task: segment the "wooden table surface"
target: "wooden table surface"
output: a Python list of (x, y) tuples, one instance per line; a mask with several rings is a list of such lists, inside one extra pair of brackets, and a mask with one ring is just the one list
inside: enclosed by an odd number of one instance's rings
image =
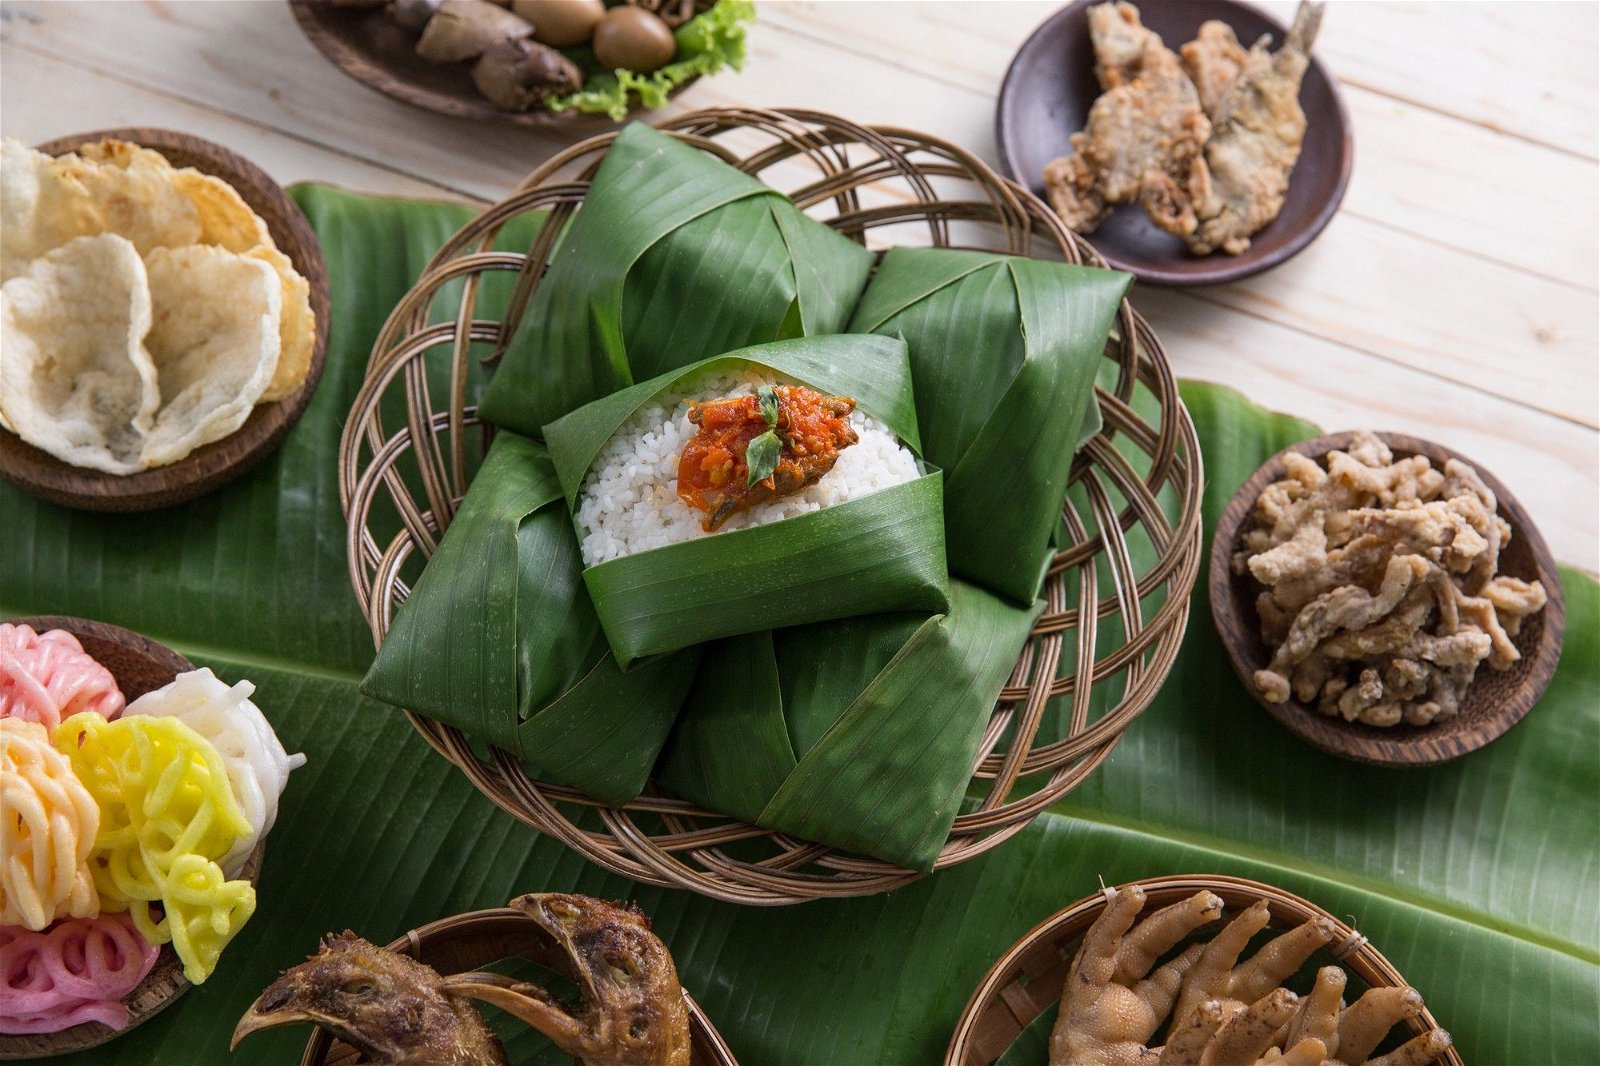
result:
[[(1318, 51), (1342, 84), (1355, 129), (1356, 170), (1342, 210), (1317, 242), (1290, 264), (1239, 284), (1188, 291), (1139, 288), (1133, 298), (1161, 336), (1179, 375), (1228, 383), (1258, 402), (1312, 419), (1330, 430), (1365, 426), (1422, 435), (1459, 449), (1495, 472), (1526, 504), (1561, 560), (1600, 572), (1600, 265), (1597, 261), (1600, 6), (1585, 3), (1337, 3), (1326, 14)], [(216, 140), (253, 159), (283, 183), (314, 179), (372, 193), (482, 200), (499, 198), (566, 138), (435, 116), (391, 100), (347, 79), (304, 40), (281, 0), (4, 1), (0, 109), (4, 134), (32, 143), (99, 126), (166, 126)], [(850, 3), (762, 0), (745, 71), (704, 80), (677, 99), (672, 110), (741, 105), (801, 106), (935, 133), (994, 160), (993, 99), (1014, 49), (1058, 4), (995, 0)], [(1293, 0), (1266, 4), (1287, 22)]]

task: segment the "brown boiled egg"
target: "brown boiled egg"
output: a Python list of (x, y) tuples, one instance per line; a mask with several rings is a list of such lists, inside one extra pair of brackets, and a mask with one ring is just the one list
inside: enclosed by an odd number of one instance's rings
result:
[(640, 74), (653, 72), (671, 61), (676, 51), (676, 40), (664, 21), (652, 13), (631, 5), (623, 5), (609, 9), (594, 28), (593, 49), (598, 62), (605, 68), (624, 68)]
[(533, 24), (537, 41), (551, 46), (561, 48), (582, 44), (591, 40), (597, 24), (605, 14), (605, 7), (601, 0), (512, 0), (512, 9), (519, 16)]

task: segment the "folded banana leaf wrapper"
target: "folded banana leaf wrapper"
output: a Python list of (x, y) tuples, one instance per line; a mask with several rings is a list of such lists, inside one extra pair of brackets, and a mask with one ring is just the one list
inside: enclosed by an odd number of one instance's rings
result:
[[(924, 467), (921, 477), (818, 510), (757, 526), (709, 534), (616, 558), (585, 568), (583, 578), (615, 658), (626, 670), (640, 659), (716, 639), (769, 629), (888, 611), (944, 612), (949, 605), (942, 519), (941, 471)], [(584, 535), (576, 516), (585, 477), (611, 438), (641, 409), (658, 401), (672, 408), (705, 375), (740, 370), (769, 371), (824, 393), (854, 398), (859, 410), (880, 420), (914, 453), (920, 454), (920, 441), (905, 344), (895, 337), (836, 335), (773, 342), (710, 358), (608, 395), (544, 427), (544, 435), (579, 538)]]
[(481, 414), (497, 425), (536, 437), (544, 424), (609, 393), (712, 356), (775, 339), (841, 332), (866, 282), (874, 258), (865, 248), (804, 215), (781, 193), (702, 151), (636, 122), (623, 129), (598, 168), (581, 207), (567, 227), (485, 393)]
[(952, 581), (950, 611), (936, 616), (892, 613), (746, 635), (710, 645), (662, 763), (662, 781), (697, 804), (779, 831), (925, 871), (932, 868), (960, 806), (989, 716), (1043, 604), (1023, 609), (968, 583)]
[(945, 471), (944, 498), (948, 561), (951, 573), (1026, 605), (1034, 602), (1047, 566), (1075, 449), (1100, 425), (1092, 391), (1108, 332), (1132, 277), (1122, 272), (963, 250), (893, 248), (887, 253), (855, 311), (849, 329), (902, 337), (908, 344), (925, 458)]
[(416, 585), (400, 608), (360, 688), (366, 695), (445, 723), (518, 756), (542, 779), (572, 786), (604, 802), (619, 806), (641, 792), (695, 673), (698, 650), (663, 656), (623, 672), (612, 656), (585, 587), (579, 552), (553, 466), (543, 446), (516, 433), (499, 433), (458, 511)]

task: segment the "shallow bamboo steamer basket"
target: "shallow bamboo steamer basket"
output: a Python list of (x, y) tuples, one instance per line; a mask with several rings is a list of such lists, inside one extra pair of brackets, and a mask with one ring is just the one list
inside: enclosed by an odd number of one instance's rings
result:
[[(992, 715), (973, 769), (973, 804), (957, 819), (934, 869), (969, 861), (1008, 839), (1086, 778), (1107, 757), (1127, 726), (1153, 700), (1178, 654), (1201, 556), (1201, 459), (1197, 439), (1160, 343), (1142, 317), (1124, 301), (1103, 355), (1115, 370), (1115, 384), (1096, 393), (1104, 428), (1074, 459), (1073, 482), (1088, 503), (1063, 510), (1071, 543), (1058, 553), (1044, 589), (1046, 606)], [(430, 555), (468, 486), (468, 456), (482, 453), (485, 435), (464, 395), (470, 360), (496, 357), (514, 333), (565, 220), (577, 209), (614, 133), (582, 142), (555, 156), (447, 242), (392, 313), (377, 340), (341, 442), (341, 503), (349, 523), (347, 549), (354, 588), (379, 643), (409, 590), (400, 573), (413, 554)], [(876, 250), (897, 243), (976, 248), (1103, 267), (1102, 259), (1042, 202), (951, 142), (896, 128), (866, 127), (815, 111), (730, 109), (689, 113), (658, 127), (785, 192), (808, 214)], [(475, 746), (452, 727), (411, 714), (416, 730), (504, 810), (614, 872), (644, 883), (688, 889), (735, 904), (773, 905), (884, 892), (917, 880), (921, 873), (777, 833), (678, 799), (653, 786), (624, 808), (606, 808), (575, 790), (532, 780), (514, 757)], [(505, 319), (476, 317), (481, 280), (496, 273), (514, 274), (515, 289)], [(550, 216), (525, 253), (491, 250), (509, 220), (540, 211)], [(449, 394), (430, 393), (423, 368), (431, 363), (451, 368)], [(1045, 712), (1053, 697), (1066, 697), (1054, 719)], [(1060, 667), (1092, 660), (1093, 671)]]
[[(391, 950), (417, 959), (443, 974), (465, 973), (507, 958), (522, 957), (571, 977), (569, 961), (555, 942), (538, 924), (521, 912), (509, 907), (468, 912), (442, 919), (410, 931), (387, 946)], [(691, 1066), (737, 1066), (736, 1058), (708, 1017), (688, 993), (683, 993), (689, 1015), (691, 1046)], [(300, 1061), (302, 1066), (349, 1066), (357, 1061), (357, 1051), (318, 1027), (311, 1038)]]
[[(25, 624), (40, 633), (61, 628), (73, 634), (87, 652), (112, 674), (129, 704), (146, 693), (168, 684), (180, 673), (196, 669), (190, 661), (173, 650), (138, 633), (113, 625), (70, 616), (28, 616), (1, 620), (15, 624)], [(51, 1034), (0, 1034), (0, 1061), (51, 1057), (93, 1048), (121, 1037), (176, 1001), (192, 987), (170, 942), (161, 946), (156, 962), (141, 983), (123, 1000), (129, 1011), (129, 1023), (117, 1031), (97, 1022), (85, 1022)], [(237, 876), (256, 885), (264, 858), (265, 840), (263, 836)]]
[[(1058, 1005), (1073, 958), (1086, 932), (1103, 911), (1107, 898), (1103, 892), (1084, 898), (1038, 924), (1003, 954), (984, 975), (960, 1017), (945, 1056), (945, 1066), (986, 1066), (997, 1061), (1029, 1025)], [(1261, 899), (1269, 901), (1269, 929), (1283, 931), (1319, 917), (1332, 921), (1336, 931), (1329, 947), (1319, 951), (1307, 965), (1337, 964), (1370, 987), (1405, 987), (1409, 983), (1375, 946), (1346, 922), (1309, 901), (1278, 888), (1247, 879), (1215, 875), (1188, 874), (1134, 881), (1147, 892), (1144, 915), (1208, 889), (1225, 900), (1225, 921)], [(1403, 1023), (1414, 1036), (1441, 1025), (1425, 1007), (1420, 1016)], [(1435, 1066), (1464, 1066), (1454, 1046), (1434, 1061)], [(1427, 989), (1419, 989), (1426, 1000)]]

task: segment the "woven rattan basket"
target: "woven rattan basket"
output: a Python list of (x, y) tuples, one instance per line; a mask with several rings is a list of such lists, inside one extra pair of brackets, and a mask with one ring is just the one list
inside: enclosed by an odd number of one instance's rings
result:
[[(986, 1066), (999, 1060), (1028, 1026), (1058, 1005), (1074, 954), (1088, 929), (1104, 910), (1106, 895), (1098, 893), (1077, 902), (1037, 925), (1000, 957), (982, 979), (960, 1017), (945, 1057), (946, 1066)], [(1207, 889), (1224, 899), (1227, 918), (1263, 898), (1269, 902), (1271, 929), (1283, 931), (1318, 917), (1333, 921), (1336, 930), (1330, 949), (1313, 955), (1312, 964), (1336, 963), (1369, 987), (1406, 986), (1407, 982), (1378, 949), (1347, 924), (1311, 902), (1277, 888), (1251, 880), (1213, 875), (1181, 875), (1137, 881), (1146, 891), (1145, 915)], [(1417, 1035), (1440, 1025), (1426, 1008), (1420, 1016), (1404, 1023)], [(1454, 1048), (1435, 1061), (1440, 1066), (1463, 1066)]]
[[(389, 949), (416, 958), (446, 975), (479, 969), (506, 958), (519, 957), (562, 972), (567, 960), (552, 938), (528, 916), (510, 907), (467, 912), (439, 920), (412, 931), (388, 945)], [(688, 992), (683, 993), (689, 1016), (692, 1066), (737, 1066), (737, 1062), (724, 1039)], [(357, 1061), (357, 1051), (318, 1027), (308, 1043), (301, 1060), (301, 1066), (347, 1066)]]
[[(1079, 453), (1065, 521), (1071, 544), (1058, 555), (1045, 591), (1047, 605), (994, 711), (973, 772), (974, 803), (955, 823), (935, 868), (964, 862), (1000, 844), (1082, 780), (1105, 759), (1125, 728), (1152, 700), (1178, 653), (1200, 556), (1201, 456), (1160, 342), (1125, 302), (1105, 353), (1108, 365), (1098, 397), (1105, 428)], [(467, 487), (468, 456), (484, 444), (464, 395), (471, 360), (492, 355), (514, 331), (565, 218), (581, 206), (589, 180), (613, 138), (609, 135), (582, 142), (552, 159), (445, 244), (379, 335), (341, 444), (341, 498), (349, 522), (348, 551), (354, 587), (379, 643), (407, 590), (401, 571), (413, 554), (429, 555)], [(661, 128), (788, 193), (808, 213), (871, 247), (933, 243), (1103, 265), (1041, 202), (953, 144), (904, 130), (864, 127), (831, 116), (801, 111), (715, 110), (681, 116)], [(508, 754), (479, 755), (458, 730), (412, 715), (414, 726), (499, 806), (610, 870), (642, 882), (686, 888), (731, 902), (768, 905), (883, 892), (918, 878), (915, 872), (776, 834), (651, 789), (623, 809), (602, 808), (576, 791), (533, 781)], [(520, 215), (545, 211), (551, 219), (525, 253), (488, 250), (502, 227)], [(516, 276), (507, 319), (475, 316), (480, 286), (507, 271)], [(424, 366), (442, 360), (452, 368), (448, 395), (431, 394)]]

